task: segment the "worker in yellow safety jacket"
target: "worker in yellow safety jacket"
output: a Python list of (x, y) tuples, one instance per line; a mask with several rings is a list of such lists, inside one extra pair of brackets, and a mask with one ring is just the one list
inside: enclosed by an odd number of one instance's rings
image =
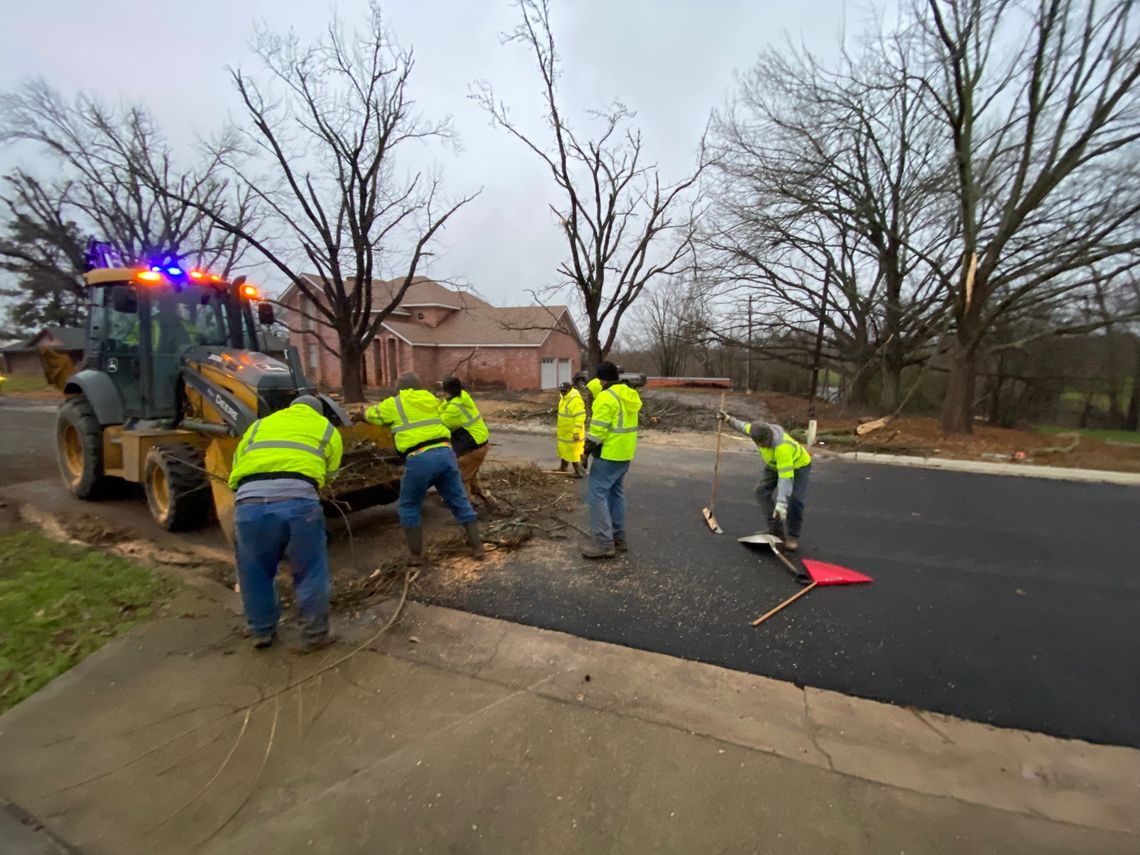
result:
[(398, 378), (396, 394), (367, 409), (362, 417), (370, 423), (387, 426), (391, 429), (396, 448), (405, 461), (400, 492), (398, 511), (410, 554), (409, 565), (419, 565), (423, 559), (422, 503), (428, 490), (433, 485), (458, 522), (464, 526), (473, 557), (482, 560), (484, 553), (475, 512), (464, 488), (455, 453), (451, 445), (451, 432), (441, 417), (439, 398), (423, 387), (415, 373), (405, 373)]
[(580, 460), (584, 451), (586, 419), (586, 408), (580, 392), (572, 384), (564, 382), (560, 386), (560, 398), (557, 410), (557, 420), (556, 437), (558, 454), (560, 459), (560, 471), (565, 471), (572, 464), (575, 477), (581, 477)]
[(324, 516), (318, 492), (339, 468), (343, 449), (341, 436), (323, 413), (323, 406), (317, 398), (307, 395), (296, 398), (289, 406), (254, 422), (241, 438), (234, 455), (228, 486), (235, 490), (235, 552), (243, 606), (255, 648), (268, 648), (276, 639), (280, 608), (274, 581), (281, 558), (289, 558), (302, 627), (302, 643), (297, 652), (307, 653), (330, 644), (329, 621), (330, 586)]
[(624, 480), (636, 450), (639, 411), (642, 407), (641, 399), (636, 391), (620, 381), (618, 368), (611, 362), (603, 362), (597, 367), (596, 375), (601, 387), (592, 404), (591, 418), (582, 459), (584, 465), (592, 455), (598, 459), (589, 467), (588, 501), (590, 509), (592, 541), (581, 549), (583, 556), (591, 559), (612, 558), (617, 551), (627, 551)]
[(768, 531), (783, 537), (787, 551), (797, 551), (804, 517), (804, 504), (808, 490), (811, 468), (811, 456), (805, 448), (778, 425), (760, 421), (748, 423), (735, 418), (721, 410), (717, 417), (754, 441), (765, 465), (764, 472), (754, 491), (768, 523)]
[(460, 474), (472, 505), (477, 495), (483, 502), (488, 509), (494, 505), (489, 493), (484, 490), (478, 479), (478, 474), (489, 448), (489, 431), (473, 399), (457, 377), (447, 377), (441, 385), (446, 399), (440, 404), (439, 413), (444, 424), (451, 432), (451, 444), (457, 458)]

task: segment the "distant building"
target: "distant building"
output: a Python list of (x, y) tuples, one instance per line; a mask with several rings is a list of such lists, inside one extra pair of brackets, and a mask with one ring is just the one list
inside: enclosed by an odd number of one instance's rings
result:
[(0, 347), (0, 372), (12, 375), (42, 375), (43, 370), (38, 351), (41, 348), (66, 352), (77, 365), (83, 359), (86, 336), (86, 329), (52, 326), (44, 328), (27, 339)]
[[(392, 387), (401, 373), (414, 370), (424, 382), (435, 382), (453, 373), (465, 382), (517, 390), (554, 389), (561, 382), (569, 382), (581, 365), (582, 341), (566, 306), (534, 307), (496, 307), (468, 292), (449, 288), (424, 277), (416, 279), (366, 350), (363, 367), (365, 386)], [(339, 359), (330, 349), (337, 350), (336, 336), (332, 329), (317, 320), (318, 313), (294, 284), (278, 300), (286, 308), (290, 343), (298, 348), (303, 366), (309, 378), (327, 386), (342, 386)], [(387, 307), (401, 282), (374, 280), (371, 284), (375, 309)], [(321, 288), (318, 276), (305, 275), (316, 291)]]

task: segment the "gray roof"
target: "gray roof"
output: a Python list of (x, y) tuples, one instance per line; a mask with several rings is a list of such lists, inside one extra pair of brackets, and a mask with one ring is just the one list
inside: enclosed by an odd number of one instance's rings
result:
[[(31, 351), (43, 346), (65, 350), (84, 350), (86, 343), (86, 328), (77, 328), (53, 326), (43, 328), (31, 336), (25, 339), (0, 348), (3, 352), (14, 352)], [(48, 346), (43, 344), (45, 339), (54, 342)]]

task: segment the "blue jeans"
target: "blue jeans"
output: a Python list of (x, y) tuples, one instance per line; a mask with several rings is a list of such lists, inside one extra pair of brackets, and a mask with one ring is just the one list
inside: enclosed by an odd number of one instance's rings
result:
[(238, 503), (235, 511), (236, 557), (243, 604), (249, 628), (256, 635), (263, 636), (275, 633), (280, 615), (280, 605), (274, 582), (280, 560), (285, 556), (292, 566), (295, 592), (305, 639), (318, 638), (328, 632), (330, 586), (324, 516), (319, 502), (311, 499), (291, 499), (268, 502), (254, 500)]
[[(788, 503), (788, 513), (786, 531), (787, 536), (798, 538), (801, 532), (804, 515), (804, 504), (809, 487), (811, 463), (804, 467), (795, 471), (793, 475), (793, 487)], [(767, 521), (771, 524), (775, 503), (775, 495), (778, 485), (778, 474), (773, 470), (766, 468), (754, 492)]]
[(451, 447), (439, 447), (411, 455), (406, 461), (401, 484), (398, 510), (401, 526), (414, 527), (422, 524), (422, 503), (429, 488), (433, 485), (460, 524), (465, 525), (476, 520), (478, 516), (471, 505), (461, 477), (456, 457)]
[(596, 458), (592, 462), (589, 470), (588, 493), (592, 534), (597, 541), (604, 544), (611, 544), (615, 539), (624, 540), (626, 536), (625, 527), (625, 512), (626, 508), (624, 486), (624, 478), (630, 467), (630, 461), (614, 461)]

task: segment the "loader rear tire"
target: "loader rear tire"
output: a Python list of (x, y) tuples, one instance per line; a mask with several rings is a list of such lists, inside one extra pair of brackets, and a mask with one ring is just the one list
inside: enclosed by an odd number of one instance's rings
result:
[(149, 509), (154, 520), (165, 529), (171, 531), (182, 531), (200, 528), (208, 521), (212, 505), (212, 496), (201, 451), (185, 443), (153, 447), (148, 454), (145, 465), (144, 484)]
[(108, 479), (103, 473), (103, 441), (102, 428), (90, 404), (83, 395), (74, 395), (63, 402), (58, 410), (56, 426), (57, 459), (62, 478), (68, 490), (79, 499), (92, 500), (100, 498), (106, 488)]

